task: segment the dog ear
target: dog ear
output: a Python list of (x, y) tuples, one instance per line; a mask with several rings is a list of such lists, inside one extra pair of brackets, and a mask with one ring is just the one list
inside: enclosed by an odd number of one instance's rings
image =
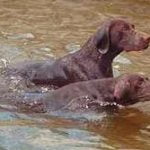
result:
[(124, 80), (120, 80), (116, 83), (114, 91), (114, 97), (118, 103), (123, 103), (121, 101), (124, 99), (128, 99), (130, 95), (131, 86), (129, 81)]
[(110, 44), (110, 34), (109, 33), (110, 29), (109, 31), (110, 26), (109, 25), (105, 25), (105, 23), (100, 30), (99, 29), (96, 37), (96, 47), (101, 54), (106, 54), (108, 52)]

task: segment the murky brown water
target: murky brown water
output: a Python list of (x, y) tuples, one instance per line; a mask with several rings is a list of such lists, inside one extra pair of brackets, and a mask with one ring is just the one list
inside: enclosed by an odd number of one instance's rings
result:
[[(46, 59), (51, 56), (58, 57), (65, 55), (71, 50), (76, 49), (85, 42), (89, 35), (90, 35), (94, 32), (101, 22), (110, 17), (122, 17), (126, 18), (132, 22), (141, 30), (150, 34), (150, 0), (67, 0), (0, 0), (0, 67), (4, 67), (4, 59), (12, 63), (26, 59)], [(139, 104), (136, 106), (131, 108), (120, 110), (120, 112), (114, 115), (98, 114), (83, 114), (85, 115), (69, 114), (72, 118), (54, 117), (47, 115), (29, 115), (6, 112), (5, 111), (0, 113), (0, 150), (74, 150), (105, 150), (128, 149), (135, 149), (146, 150), (150, 149), (150, 103), (145, 104)], [(128, 60), (121, 58), (114, 65), (115, 68), (119, 69), (120, 73), (129, 72), (139, 72), (150, 76), (150, 47), (148, 50), (141, 53), (125, 53), (121, 55)]]

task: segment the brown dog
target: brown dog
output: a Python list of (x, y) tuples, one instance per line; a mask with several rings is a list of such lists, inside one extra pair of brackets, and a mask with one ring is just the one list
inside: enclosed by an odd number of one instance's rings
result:
[(44, 112), (67, 111), (79, 112), (88, 111), (94, 111), (102, 108), (103, 107), (110, 105), (115, 105), (119, 104), (124, 106), (133, 104), (139, 101), (141, 102), (150, 100), (150, 81), (146, 78), (142, 76), (134, 74), (132, 75), (126, 75), (116, 78), (110, 78), (100, 79), (88, 81), (79, 82), (67, 85), (54, 91), (51, 91), (47, 93), (29, 93), (19, 94), (15, 93), (11, 94), (9, 93), (2, 95), (1, 96), (0, 100), (0, 104), (8, 104), (12, 106), (15, 106), (17, 110), (29, 112)]
[(9, 68), (8, 74), (13, 75), (17, 75), (21, 76), (26, 79), (35, 83), (36, 84), (42, 84), (55, 85), (59, 87), (63, 86), (67, 84), (80, 81), (84, 81), (94, 79), (104, 78), (113, 76), (112, 71), (112, 61), (117, 55), (123, 51), (137, 51), (145, 49), (148, 47), (150, 40), (150, 36), (145, 35), (136, 31), (133, 25), (123, 20), (118, 19), (114, 19), (104, 23), (100, 29), (98, 29), (96, 33), (92, 36), (89, 39), (80, 50), (74, 53), (61, 58), (51, 62), (47, 61), (43, 62), (28, 64), (22, 64), (15, 67)]

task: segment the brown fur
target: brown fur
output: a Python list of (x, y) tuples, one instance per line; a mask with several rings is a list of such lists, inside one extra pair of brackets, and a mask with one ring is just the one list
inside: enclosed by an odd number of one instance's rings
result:
[(42, 84), (55, 85), (59, 87), (63, 86), (70, 83), (81, 81), (111, 77), (113, 77), (112, 68), (112, 61), (117, 55), (123, 51), (137, 51), (142, 50), (147, 48), (150, 41), (150, 36), (145, 35), (136, 31), (133, 25), (123, 20), (117, 19), (113, 19), (115, 20), (110, 20), (106, 22), (102, 25), (100, 29), (98, 29), (96, 33), (92, 36), (89, 39), (83, 46), (80, 50), (72, 54), (63, 57), (56, 60), (50, 61), (41, 62), (37, 63), (37, 62), (29, 64), (21, 64), (20, 67), (16, 66), (8, 69), (8, 75), (18, 75), (36, 84)]
[(4, 104), (8, 104), (16, 107), (17, 110), (29, 112), (42, 112), (65, 111), (71, 111), (75, 112), (86, 111), (91, 111), (99, 110), (103, 107), (111, 105), (124, 105), (124, 106), (133, 104), (137, 102), (149, 101), (150, 99), (150, 81), (146, 78), (142, 76), (134, 74), (130, 75), (124, 75), (120, 77), (116, 78), (99, 79), (95, 80), (79, 82), (67, 85), (54, 91), (53, 91), (46, 93), (29, 93), (19, 94), (15, 93), (12, 94), (8, 93), (3, 95), (2, 97), (2, 94), (0, 99), (1, 99), (0, 103), (3, 104), (2, 101), (3, 99)]

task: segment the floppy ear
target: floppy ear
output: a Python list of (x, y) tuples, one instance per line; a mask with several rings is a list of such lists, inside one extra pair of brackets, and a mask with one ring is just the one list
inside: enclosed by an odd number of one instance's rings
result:
[(110, 44), (110, 38), (109, 33), (110, 29), (109, 31), (110, 25), (106, 25), (104, 24), (102, 28), (99, 30), (98, 31), (96, 38), (96, 46), (98, 50), (101, 54), (106, 54), (108, 52)]
[(114, 96), (116, 100), (122, 100), (124, 98), (128, 98), (130, 95), (131, 86), (129, 81), (121, 80), (120, 81), (116, 83), (114, 91)]

